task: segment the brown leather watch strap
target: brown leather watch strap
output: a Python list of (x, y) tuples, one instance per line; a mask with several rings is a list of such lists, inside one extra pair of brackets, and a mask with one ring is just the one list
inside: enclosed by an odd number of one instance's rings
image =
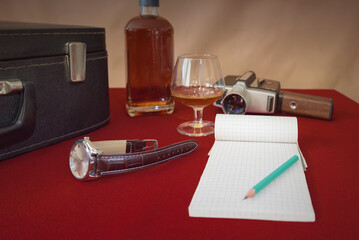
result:
[(127, 172), (137, 170), (159, 164), (168, 161), (177, 157), (183, 156), (188, 154), (194, 151), (198, 147), (199, 143), (193, 140), (188, 140), (153, 150), (147, 151), (128, 153), (124, 154), (98, 155), (97, 159), (96, 174), (101, 175), (114, 174)]

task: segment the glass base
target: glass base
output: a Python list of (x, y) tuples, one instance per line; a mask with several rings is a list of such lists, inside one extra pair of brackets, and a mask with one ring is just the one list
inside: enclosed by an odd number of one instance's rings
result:
[(172, 114), (174, 111), (174, 104), (163, 105), (151, 106), (145, 106), (137, 107), (129, 106), (127, 103), (126, 106), (126, 110), (127, 114), (131, 117), (146, 115), (153, 114)]
[(192, 121), (188, 121), (190, 122), (185, 122), (181, 124), (177, 127), (177, 131), (182, 134), (185, 135), (189, 136), (193, 136), (197, 137), (210, 135), (214, 133), (214, 123), (210, 121), (203, 121), (200, 123)]

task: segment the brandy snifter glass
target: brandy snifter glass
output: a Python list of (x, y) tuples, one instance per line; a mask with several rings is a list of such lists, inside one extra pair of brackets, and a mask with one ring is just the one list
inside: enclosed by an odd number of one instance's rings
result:
[(214, 133), (214, 123), (211, 121), (207, 121), (203, 120), (203, 111), (204, 107), (213, 104), (217, 99), (223, 95), (224, 91), (224, 82), (217, 56), (209, 54), (187, 54), (178, 56), (171, 80), (171, 91), (174, 99), (184, 104), (193, 108), (194, 112), (194, 120), (180, 124), (177, 128), (179, 133), (189, 136), (206, 136)]

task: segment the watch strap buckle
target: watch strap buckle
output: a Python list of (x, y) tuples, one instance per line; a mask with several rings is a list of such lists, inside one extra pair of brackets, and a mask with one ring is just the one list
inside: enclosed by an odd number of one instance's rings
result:
[(126, 153), (141, 152), (143, 151), (154, 150), (158, 148), (158, 144), (157, 140), (153, 139), (148, 139), (140, 140), (134, 139), (136, 140), (127, 140)]
[(145, 139), (141, 141), (144, 141), (146, 145), (145, 146), (143, 149), (144, 150), (154, 150), (158, 148), (158, 141), (154, 139)]

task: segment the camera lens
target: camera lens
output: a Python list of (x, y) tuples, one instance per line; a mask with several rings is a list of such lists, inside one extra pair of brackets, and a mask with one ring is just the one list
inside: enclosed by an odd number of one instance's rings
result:
[(245, 99), (241, 96), (237, 94), (232, 94), (227, 96), (226, 96), (224, 100), (223, 101), (223, 105), (226, 113), (229, 114), (244, 114), (246, 110), (246, 103)]

